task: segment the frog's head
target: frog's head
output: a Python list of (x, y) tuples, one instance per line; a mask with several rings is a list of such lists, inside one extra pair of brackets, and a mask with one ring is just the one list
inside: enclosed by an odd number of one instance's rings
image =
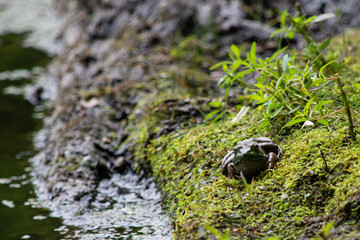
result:
[(259, 145), (257, 144), (250, 144), (252, 145), (242, 146), (236, 149), (235, 155), (235, 159), (240, 161), (245, 160), (249, 160), (262, 159), (266, 158), (266, 156), (260, 149)]

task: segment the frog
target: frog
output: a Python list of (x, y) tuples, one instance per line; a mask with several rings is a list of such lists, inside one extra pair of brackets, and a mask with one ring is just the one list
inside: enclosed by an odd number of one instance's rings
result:
[(238, 142), (234, 149), (227, 153), (222, 160), (221, 168), (222, 174), (230, 178), (241, 179), (242, 175), (246, 180), (250, 180), (261, 172), (274, 167), (278, 163), (279, 159), (282, 154), (281, 148), (276, 144), (272, 142), (269, 138), (263, 137), (258, 137), (244, 140)]

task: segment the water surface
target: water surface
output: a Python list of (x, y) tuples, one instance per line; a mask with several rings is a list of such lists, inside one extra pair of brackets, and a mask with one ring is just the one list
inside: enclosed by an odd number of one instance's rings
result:
[[(31, 83), (31, 79), (23, 79), (9, 80), (3, 79), (0, 83), (0, 214), (0, 233), (1, 239), (7, 240), (18, 239), (38, 239), (36, 240), (60, 239), (61, 234), (54, 230), (61, 226), (61, 219), (49, 217), (49, 211), (41, 208), (34, 208), (28, 203), (29, 199), (35, 198), (32, 184), (30, 178), (29, 158), (35, 154), (32, 141), (33, 133), (41, 127), (41, 120), (33, 118), (34, 112), (34, 107), (20, 95), (5, 94), (4, 90), (9, 87), (20, 87), (25, 85)], [(7, 71), (11, 71), (21, 69), (30, 70), (37, 66), (45, 66), (49, 59), (45, 54), (35, 49), (22, 47), (22, 42), (24, 35), (9, 34), (5, 36), (0, 37), (0, 72)]]

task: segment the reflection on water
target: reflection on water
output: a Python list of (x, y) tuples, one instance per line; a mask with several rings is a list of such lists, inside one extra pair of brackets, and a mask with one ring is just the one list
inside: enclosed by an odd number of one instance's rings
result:
[[(19, 87), (31, 81), (27, 79), (12, 81), (3, 79), (0, 82), (0, 214), (0, 233), (1, 239), (7, 240), (14, 239), (37, 239), (42, 240), (55, 239), (60, 239), (61, 234), (53, 230), (62, 225), (58, 218), (51, 218), (47, 210), (39, 208), (33, 208), (27, 203), (29, 198), (34, 198), (33, 189), (28, 172), (29, 168), (28, 159), (34, 155), (32, 141), (32, 135), (35, 130), (39, 129), (41, 121), (33, 118), (34, 107), (20, 95), (14, 95), (4, 94), (4, 90), (10, 86), (15, 87)], [(0, 38), (0, 71), (20, 69), (31, 69), (35, 66), (44, 66), (49, 60), (45, 55), (34, 49), (21, 47), (21, 42), (22, 36), (14, 35), (8, 35)]]

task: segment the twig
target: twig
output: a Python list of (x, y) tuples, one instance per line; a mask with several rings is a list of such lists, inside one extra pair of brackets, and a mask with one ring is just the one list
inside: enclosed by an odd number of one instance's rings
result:
[(238, 113), (231, 121), (231, 123), (235, 123), (239, 121), (240, 121), (241, 118), (245, 115), (246, 115), (246, 114), (250, 108), (249, 106), (243, 106)]
[(329, 114), (322, 116), (321, 117), (312, 119), (313, 120), (320, 120), (331, 116), (344, 110), (345, 108), (346, 107), (339, 109)]
[(325, 165), (325, 169), (328, 174), (329, 172), (329, 170), (325, 156), (322, 150), (319, 145), (316, 146), (319, 148), (321, 155), (322, 159), (323, 158)]

